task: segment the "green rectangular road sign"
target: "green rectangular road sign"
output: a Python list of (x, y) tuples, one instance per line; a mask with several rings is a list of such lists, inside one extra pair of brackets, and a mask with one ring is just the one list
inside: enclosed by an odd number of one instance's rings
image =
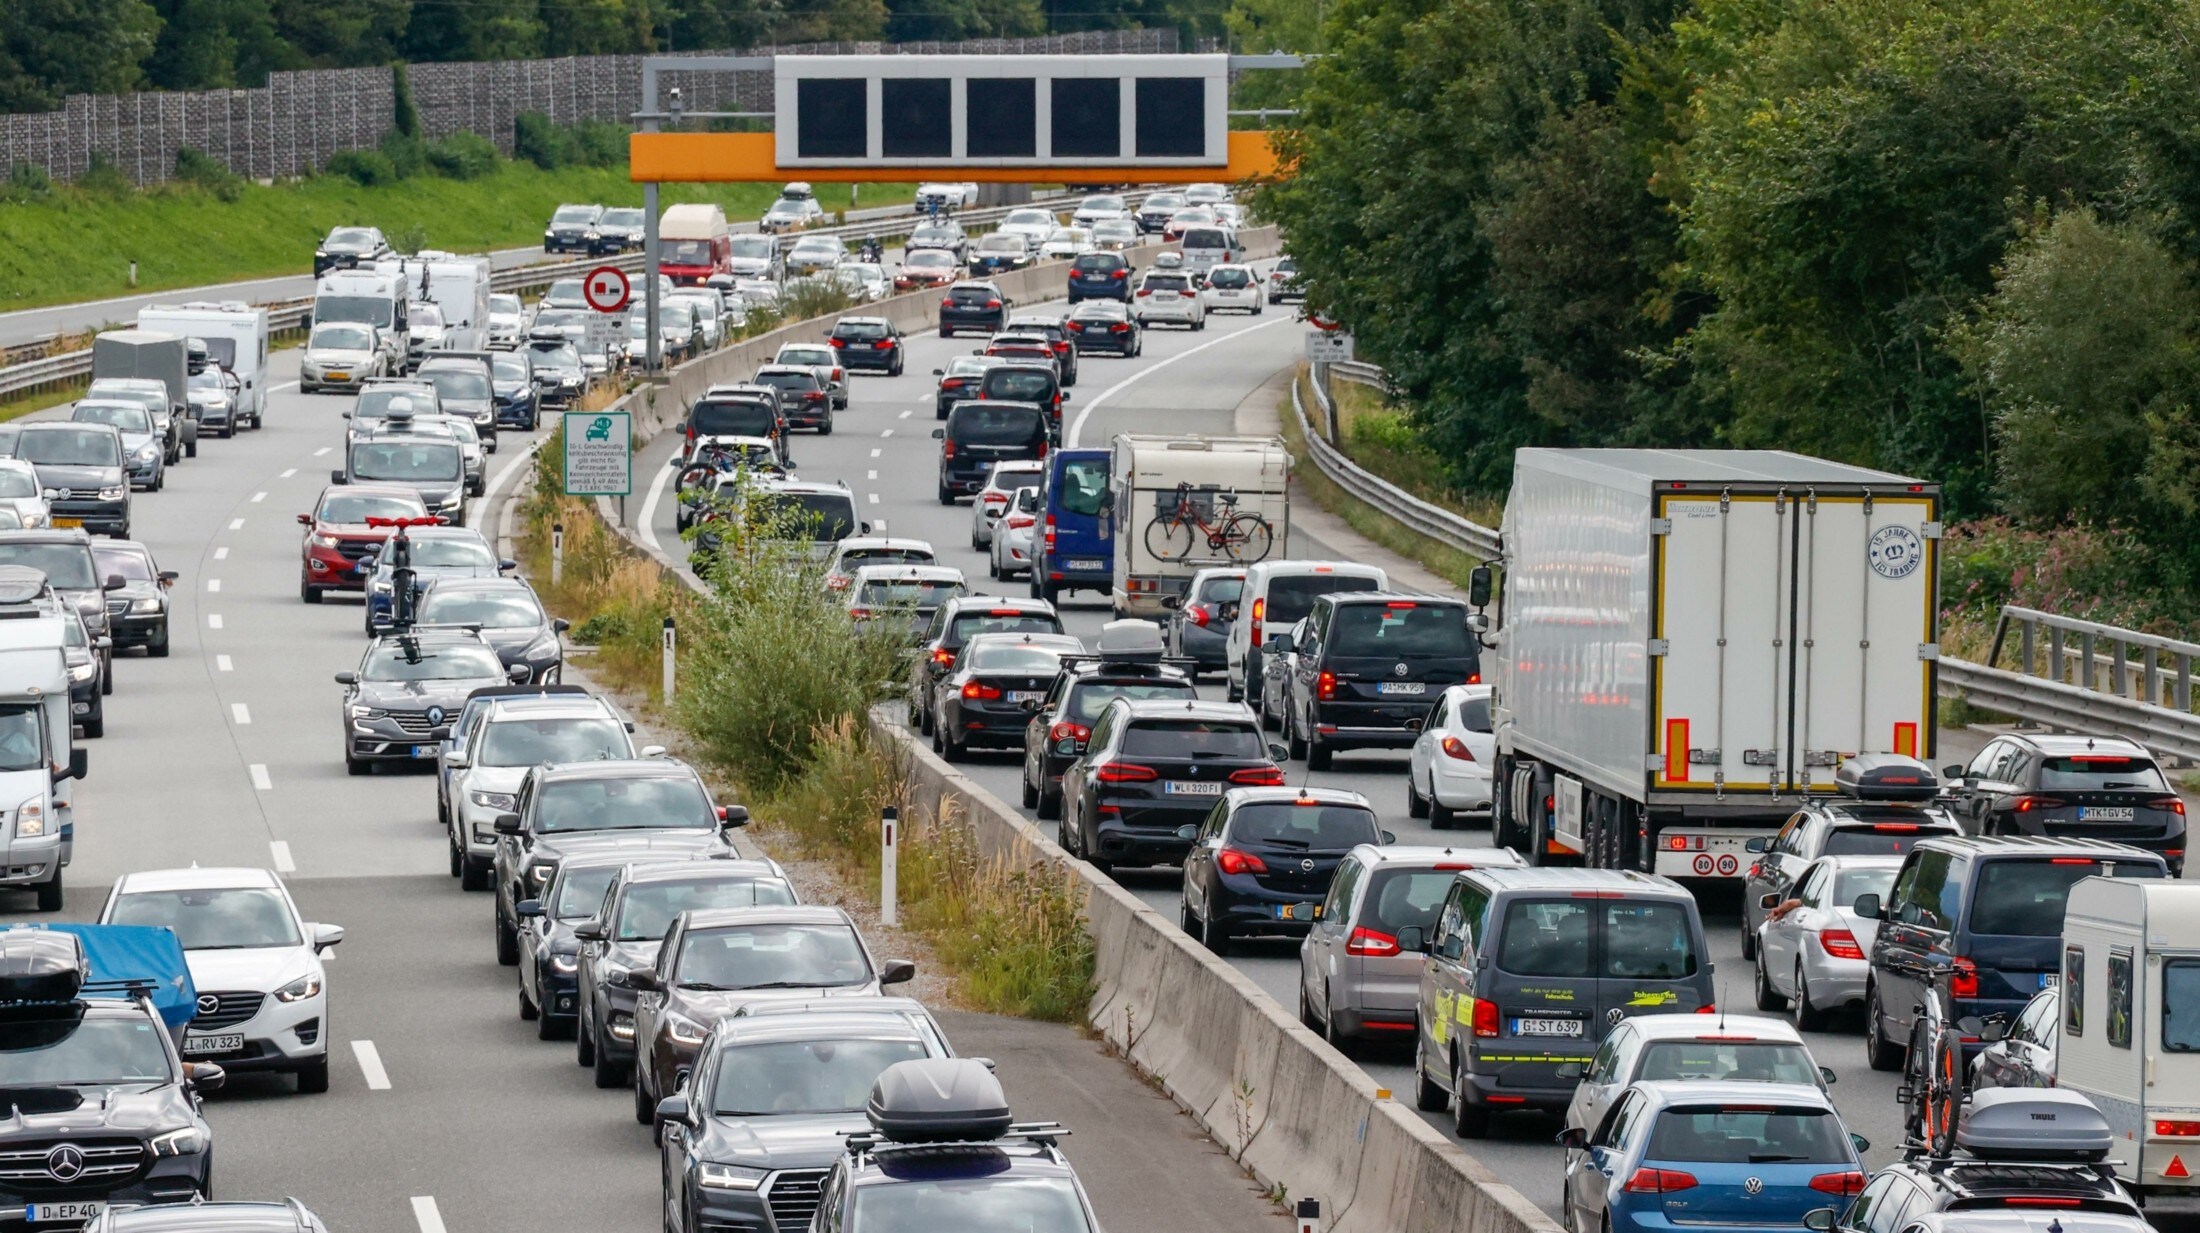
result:
[(631, 414), (624, 412), (568, 412), (564, 413), (564, 491), (571, 496), (625, 496), (631, 492)]

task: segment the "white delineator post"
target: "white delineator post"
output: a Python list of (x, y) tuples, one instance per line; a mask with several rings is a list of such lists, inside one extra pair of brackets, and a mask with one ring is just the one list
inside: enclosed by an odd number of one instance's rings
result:
[(881, 819), (882, 851), (881, 876), (881, 922), (891, 927), (898, 925), (898, 810), (889, 805), (882, 810)]
[(563, 550), (564, 529), (561, 523), (554, 523), (553, 527), (552, 548), (551, 579), (554, 587), (562, 583)]
[(676, 632), (674, 618), (667, 616), (663, 621), (662, 644), (662, 698), (667, 705), (673, 701), (675, 693)]
[(1297, 1200), (1295, 1213), (1298, 1233), (1321, 1233), (1321, 1205), (1319, 1200), (1314, 1198), (1302, 1198)]

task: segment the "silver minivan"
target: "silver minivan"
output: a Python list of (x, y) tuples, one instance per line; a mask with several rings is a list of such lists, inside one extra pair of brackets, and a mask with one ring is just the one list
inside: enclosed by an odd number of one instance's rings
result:
[(1341, 1050), (1349, 1050), (1358, 1040), (1400, 1040), (1413, 1031), (1424, 943), (1457, 873), (1477, 868), (1523, 867), (1524, 859), (1508, 848), (1361, 845), (1353, 848), (1339, 865), (1300, 952), (1300, 1019)]

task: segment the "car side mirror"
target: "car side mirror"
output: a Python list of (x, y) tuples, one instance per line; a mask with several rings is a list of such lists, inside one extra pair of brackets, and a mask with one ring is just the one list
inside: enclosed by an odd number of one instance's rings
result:
[(1959, 764), (1950, 764), (1942, 768), (1943, 777), (1949, 780), (1962, 780), (1965, 776), (1965, 768)]
[(725, 830), (748, 826), (751, 820), (750, 811), (743, 805), (719, 806), (716, 811), (719, 820)]
[(524, 919), (540, 918), (544, 913), (540, 899), (530, 898), (519, 901), (515, 906), (514, 911), (516, 917)]
[(1746, 840), (1745, 851), (1752, 854), (1761, 854), (1769, 850), (1769, 840), (1764, 837), (1757, 837)]
[(1036, 713), (1043, 709), (1043, 701), (1039, 699), (1026, 699), (1021, 705), (1024, 710), (1028, 713)]
[(123, 589), (127, 584), (127, 580), (118, 574), (110, 574), (103, 579), (102, 588), (105, 592)]
[(1850, 1142), (1859, 1155), (1872, 1149), (1870, 1141), (1862, 1135), (1852, 1132), (1849, 1135)]
[(347, 481), (346, 472), (342, 469), (332, 469), (331, 474), (331, 483), (335, 485), (344, 485)]
[(341, 685), (349, 686), (357, 684), (358, 678), (356, 672), (345, 671), (333, 674), (334, 681)]
[(1278, 633), (1268, 637), (1265, 648), (1267, 652), (1279, 655), (1291, 653), (1295, 648), (1295, 640), (1290, 633)]
[[(519, 563), (515, 560), (506, 558), (498, 561), (498, 569), (499, 573), (508, 572), (517, 568)], [(564, 623), (562, 619), (557, 623), (562, 630)]]
[(575, 926), (573, 931), (576, 939), (583, 941), (604, 941), (607, 936), (606, 925), (599, 919), (589, 919)]
[(639, 756), (644, 759), (663, 757), (667, 752), (666, 747), (659, 745), (646, 745), (639, 752)]
[(296, 516), (297, 521), (300, 525), (311, 526), (314, 520), (311, 514), (307, 513), (301, 513)]
[(935, 368), (937, 369), (932, 370), (933, 375), (938, 376), (944, 376), (944, 369)]
[(888, 985), (907, 983), (913, 979), (917, 970), (915, 963), (905, 959), (887, 960), (882, 966), (880, 974), (880, 985)]
[(1192, 824), (1186, 824), (1176, 829), (1175, 834), (1177, 838), (1186, 842), (1195, 842), (1198, 836), (1199, 826)]
[(1554, 1077), (1560, 1080), (1577, 1082), (1585, 1077), (1586, 1069), (1583, 1063), (1578, 1060), (1561, 1064), (1554, 1073)]
[(1470, 572), (1469, 591), (1469, 604), (1474, 607), (1486, 607), (1490, 601), (1492, 585), (1492, 572), (1487, 565), (1478, 566)]
[[(1586, 1150), (1589, 1145), (1589, 1135), (1585, 1128), (1577, 1127), (1570, 1127), (1563, 1130), (1556, 1138), (1560, 1146), (1570, 1150)], [(1559, 1073), (1562, 1078), (1567, 1067), (1561, 1067)], [(1571, 1068), (1579, 1071), (1579, 1063), (1574, 1063)]]
[(195, 1091), (203, 1093), (216, 1091), (223, 1087), (226, 1081), (226, 1070), (217, 1064), (208, 1062), (193, 1062), (185, 1064), (190, 1068), (187, 1074), (187, 1082)]
[(627, 978), (630, 987), (640, 991), (661, 992), (664, 986), (652, 969), (639, 969), (629, 973)]
[(1852, 910), (1860, 917), (1867, 919), (1884, 920), (1885, 916), (1880, 894), (1873, 892), (1868, 892), (1857, 897), (1852, 906)]
[(1379, 833), (1382, 845), (1393, 845), (1397, 843), (1397, 837), (1394, 832), (1387, 830), (1383, 830)]
[(445, 766), (454, 770), (461, 770), (470, 767), (470, 757), (462, 751), (454, 751), (444, 754), (443, 761)]
[(872, 523), (868, 521), (863, 521), (860, 526), (860, 533), (867, 535), (871, 533), (873, 528)]
[(554, 632), (562, 634), (568, 631), (571, 627), (570, 621), (564, 618), (554, 618), (551, 623)]
[(65, 775), (55, 777), (57, 783), (63, 778), (82, 780), (88, 776), (88, 750), (80, 748), (72, 748)]
[(525, 665), (514, 665), (507, 670), (507, 677), (514, 683), (522, 683), (526, 681), (530, 672), (529, 668)]
[(1163, 596), (1160, 606), (1169, 610), (1180, 610), (1183, 606), (1183, 597), (1175, 595)]
[(495, 815), (493, 822), (493, 826), (496, 833), (504, 835), (517, 835), (521, 833), (521, 820), (517, 814), (508, 812)]
[(1279, 764), (1289, 760), (1289, 751), (1285, 745), (1278, 743), (1270, 743), (1267, 747), (1267, 751), (1271, 759)]
[(1060, 391), (1058, 394), (1059, 401), (1066, 402), (1073, 400), (1073, 394), (1068, 391)]
[(938, 428), (934, 428), (930, 434), (931, 438), (937, 440), (944, 440), (944, 429)]
[(660, 1129), (667, 1123), (686, 1125), (691, 1123), (690, 1103), (687, 1096), (680, 1094), (673, 1094), (659, 1100), (654, 1111), (654, 1121)]
[(159, 581), (164, 587), (171, 586), (181, 577), (178, 571), (161, 571), (157, 576)]
[(1761, 909), (1770, 910), (1776, 908), (1782, 900), (1780, 895), (1776, 893), (1768, 893), (1759, 897), (1758, 903)]
[(1426, 931), (1423, 926), (1402, 926), (1397, 935), (1397, 940), (1401, 953), (1422, 953), (1426, 951), (1427, 943)]
[(679, 470), (691, 461), (676, 454), (668, 460), (668, 469), (675, 470)]
[(1822, 1083), (1829, 1086), (1838, 1082), (1838, 1075), (1829, 1067), (1820, 1065), (1818, 1069)]
[(1832, 1207), (1812, 1209), (1802, 1216), (1802, 1224), (1809, 1233), (1829, 1233), (1834, 1227), (1836, 1212)]

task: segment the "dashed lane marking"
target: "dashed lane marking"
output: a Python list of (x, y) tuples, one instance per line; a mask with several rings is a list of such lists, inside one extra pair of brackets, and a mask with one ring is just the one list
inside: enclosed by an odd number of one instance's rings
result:
[[(352, 1046), (368, 1087), (373, 1090), (388, 1090), (392, 1085), (374, 1044), (368, 1040), (354, 1040)], [(437, 1216), (432, 1227), (439, 1233), (442, 1228), (441, 1220)], [(428, 1212), (431, 1217), (434, 1213), (433, 1199), (428, 1199)], [(417, 1214), (423, 1199), (414, 1199)], [(423, 1219), (422, 1228), (427, 1231), (431, 1226)]]
[(229, 525), (228, 529), (232, 531), (240, 530), (244, 525), (245, 521), (242, 517), (232, 519)]
[(207, 580), (206, 589), (209, 593), (218, 593), (221, 589), (221, 580), (217, 578), (211, 578)]
[(259, 503), (263, 501), (268, 494), (265, 490), (254, 494), (251, 499), (251, 503)]
[(288, 842), (279, 841), (270, 841), (271, 858), (276, 871), (280, 873), (292, 873), (297, 870)]
[(214, 559), (218, 561), (227, 559), (229, 549), (226, 547), (220, 547), (215, 550)]
[(233, 671), (233, 665), (231, 659), (228, 655), (217, 655), (215, 659), (217, 671), (224, 672), (228, 672)]
[(251, 721), (250, 714), (246, 704), (242, 703), (233, 703), (231, 707), (234, 723), (241, 725), (249, 725)]
[(323, 447), (314, 451), (313, 457), (322, 457), (332, 452), (332, 447)]
[(291, 478), (297, 474), (297, 468), (289, 468), (280, 473), (279, 478)]
[(207, 619), (209, 629), (223, 629), (223, 618), (221, 614), (208, 614)]
[(447, 1233), (433, 1196), (412, 1196), (411, 1202), (415, 1219), (421, 1233)]
[(255, 789), (261, 791), (270, 791), (273, 787), (267, 768), (264, 764), (251, 764), (248, 768)]

